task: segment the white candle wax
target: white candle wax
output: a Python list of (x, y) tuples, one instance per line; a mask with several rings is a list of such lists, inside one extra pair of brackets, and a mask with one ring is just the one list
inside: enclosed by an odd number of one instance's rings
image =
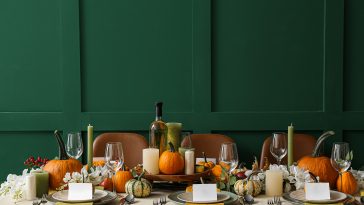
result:
[(26, 175), (25, 184), (25, 196), (26, 200), (34, 200), (36, 197), (36, 185), (35, 176), (31, 174), (27, 176)]
[(194, 163), (195, 165), (194, 160), (195, 162), (194, 155), (194, 151), (190, 150), (186, 150), (188, 151), (185, 151), (185, 174), (188, 175), (193, 175), (194, 173)]
[(269, 196), (281, 196), (283, 193), (283, 175), (282, 171), (276, 170), (267, 170), (266, 173), (266, 180), (265, 178), (266, 186), (266, 195)]
[(143, 149), (143, 168), (150, 174), (154, 174), (152, 175), (159, 174), (159, 149), (155, 148), (145, 148), (147, 149)]

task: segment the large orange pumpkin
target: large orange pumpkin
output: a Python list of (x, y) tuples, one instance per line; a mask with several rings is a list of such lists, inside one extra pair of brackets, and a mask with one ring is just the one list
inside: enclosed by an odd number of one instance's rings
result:
[(116, 172), (115, 176), (113, 176), (113, 181), (115, 185), (116, 192), (120, 193), (123, 192), (124, 194), (125, 190), (125, 184), (131, 179), (133, 179), (132, 173), (130, 171), (126, 171), (124, 166), (121, 168), (123, 169)]
[(317, 141), (313, 152), (311, 156), (305, 156), (301, 158), (298, 162), (298, 166), (307, 170), (308, 170), (316, 176), (319, 176), (320, 182), (329, 182), (331, 189), (335, 188), (338, 175), (338, 173), (332, 166), (329, 158), (325, 156), (320, 156), (319, 153), (320, 148), (323, 142), (330, 136), (336, 134), (332, 131), (328, 131), (321, 135)]
[(352, 195), (356, 193), (358, 188), (358, 186), (357, 182), (355, 178), (352, 174), (351, 172), (345, 172), (341, 174), (337, 180), (337, 190), (344, 193)]
[(164, 151), (160, 157), (159, 162), (159, 168), (161, 173), (170, 175), (174, 174), (181, 173), (184, 171), (184, 160), (180, 153), (175, 151), (173, 144), (170, 142), (169, 141), (170, 150), (168, 150)]
[(55, 189), (60, 187), (60, 186), (64, 184), (63, 179), (66, 173), (68, 172), (72, 173), (73, 172), (80, 172), (83, 166), (81, 162), (75, 159), (70, 159), (67, 155), (65, 150), (65, 146), (63, 141), (57, 130), (53, 133), (58, 143), (59, 149), (59, 159), (50, 160), (43, 168), (43, 170), (48, 172), (49, 174), (49, 186), (51, 189)]

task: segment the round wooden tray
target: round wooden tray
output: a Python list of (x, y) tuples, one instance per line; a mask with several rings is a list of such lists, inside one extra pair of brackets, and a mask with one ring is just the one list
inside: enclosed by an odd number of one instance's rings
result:
[(189, 182), (196, 181), (200, 180), (200, 177), (204, 177), (208, 175), (209, 174), (211, 170), (208, 170), (201, 173), (196, 173), (193, 175), (166, 175), (162, 174), (154, 175), (146, 174), (145, 173), (144, 178), (151, 181), (163, 181), (182, 182)]

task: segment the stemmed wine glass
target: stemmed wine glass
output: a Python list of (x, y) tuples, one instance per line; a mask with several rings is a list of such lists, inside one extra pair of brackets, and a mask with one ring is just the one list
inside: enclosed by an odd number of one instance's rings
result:
[(69, 133), (68, 136), (66, 148), (67, 155), (72, 158), (77, 159), (82, 155), (83, 151), (83, 145), (81, 137), (81, 134), (78, 132), (74, 133)]
[(331, 158), (330, 160), (332, 165), (335, 170), (337, 170), (340, 176), (341, 180), (341, 191), (342, 189), (342, 173), (344, 172), (350, 167), (352, 158), (352, 152), (350, 151), (349, 144), (345, 142), (336, 142), (335, 144), (334, 142), (332, 149)]
[(236, 144), (231, 142), (229, 143), (223, 143), (221, 146), (219, 158), (219, 164), (228, 172), (227, 174), (228, 182), (227, 187), (227, 191), (230, 191), (230, 176), (232, 171), (237, 167), (239, 159), (238, 158), (238, 153)]
[[(107, 167), (112, 174), (112, 176), (114, 176), (117, 171), (123, 166), (124, 161), (124, 157), (123, 153), (122, 144), (121, 142), (110, 142), (106, 144), (105, 155), (105, 163)], [(113, 180), (113, 191), (115, 194), (116, 192), (114, 182)], [(113, 177), (112, 177), (112, 179), (115, 178)]]
[(280, 165), (281, 161), (285, 156), (287, 153), (287, 138), (285, 133), (279, 132), (281, 133), (273, 133), (273, 138), (270, 147), (270, 151), (272, 155), (276, 158), (278, 166)]

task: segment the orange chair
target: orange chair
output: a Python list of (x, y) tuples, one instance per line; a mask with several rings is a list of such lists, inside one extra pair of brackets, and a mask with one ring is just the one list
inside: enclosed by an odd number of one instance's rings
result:
[[(304, 156), (309, 155), (313, 152), (316, 142), (316, 138), (313, 136), (305, 134), (294, 134), (294, 138), (293, 142), (294, 146), (294, 160), (295, 162)], [(272, 141), (272, 136), (271, 136), (267, 138), (266, 138), (263, 144), (261, 153), (260, 162), (260, 168), (263, 168), (264, 164), (264, 159), (266, 156), (271, 164), (276, 164), (276, 160), (272, 155), (270, 152), (270, 145)], [(283, 164), (287, 164), (287, 155), (282, 159), (281, 163)]]
[(106, 144), (108, 142), (121, 142), (122, 144), (125, 162), (125, 164), (130, 168), (142, 163), (142, 150), (148, 147), (148, 144), (144, 136), (134, 133), (103, 133), (97, 137), (94, 141), (93, 146), (93, 153), (95, 158), (104, 157)]
[(195, 149), (195, 157), (203, 157), (202, 152), (205, 152), (206, 156), (210, 158), (214, 158), (218, 161), (219, 157), (220, 149), (221, 144), (227, 142), (233, 142), (235, 141), (231, 138), (227, 136), (219, 134), (191, 134), (192, 147), (196, 148)]

